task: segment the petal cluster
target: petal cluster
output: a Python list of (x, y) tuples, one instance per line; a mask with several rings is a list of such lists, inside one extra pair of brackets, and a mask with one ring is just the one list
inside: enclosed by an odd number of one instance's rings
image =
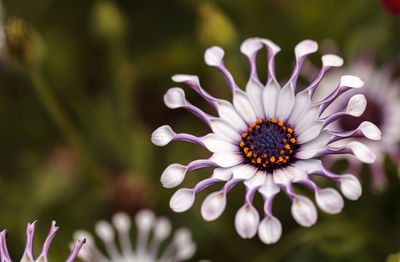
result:
[[(398, 165), (400, 164), (400, 151), (398, 146), (400, 141), (400, 118), (398, 114), (400, 110), (400, 94), (399, 90), (400, 84), (394, 75), (399, 68), (395, 63), (386, 65), (382, 68), (376, 68), (374, 64), (374, 60), (365, 55), (351, 62), (346, 68), (329, 74), (321, 83), (321, 89), (315, 95), (320, 98), (328, 96), (332, 85), (339, 77), (340, 73), (345, 71), (361, 76), (365, 82), (365, 87), (356, 92), (360, 95), (364, 95), (369, 102), (365, 111), (358, 119), (350, 118), (345, 118), (338, 122), (332, 123), (328, 128), (338, 137), (351, 137), (355, 138), (363, 143), (373, 150), (376, 156), (376, 160), (371, 166), (372, 181), (373, 189), (377, 191), (384, 189), (387, 184), (387, 178), (384, 166), (385, 157), (388, 156)], [(333, 157), (330, 156), (325, 160), (330, 161), (339, 158), (346, 158), (349, 162), (349, 171), (358, 174), (361, 169), (362, 163), (347, 155), (342, 155)], [(345, 107), (344, 102), (346, 99), (334, 101), (326, 110), (326, 113), (331, 113), (340, 108)], [(364, 147), (356, 144), (354, 148), (360, 157), (369, 159), (368, 150)], [(347, 139), (343, 139), (333, 144), (336, 146), (342, 146), (350, 141)], [(354, 95), (356, 90), (345, 93), (344, 98), (349, 98)], [(359, 126), (352, 131), (345, 130), (347, 126), (356, 127), (357, 124)]]
[(130, 235), (132, 220), (126, 213), (116, 213), (112, 218), (112, 223), (105, 221), (99, 221), (95, 226), (95, 231), (97, 235), (103, 242), (107, 254), (103, 254), (97, 247), (93, 236), (88, 232), (82, 230), (75, 232), (75, 238), (86, 237), (87, 243), (79, 254), (79, 257), (86, 262), (157, 262), (184, 261), (189, 259), (195, 254), (196, 246), (192, 240), (190, 232), (186, 229), (182, 228), (175, 231), (170, 244), (166, 247), (162, 253), (160, 251), (160, 246), (171, 234), (172, 229), (170, 221), (164, 217), (156, 218), (153, 212), (149, 210), (141, 210), (136, 215), (135, 220), (137, 227), (137, 239), (135, 247), (132, 243)]
[[(51, 243), (57, 232), (59, 228), (55, 225), (55, 221), (52, 222), (51, 228), (41, 250), (40, 254), (36, 259), (33, 253), (34, 232), (35, 232), (36, 220), (35, 222), (27, 224), (26, 235), (26, 244), (24, 252), (20, 261), (25, 262), (48, 262), (48, 253)], [(7, 230), (3, 230), (0, 234), (0, 262), (12, 262), (8, 251), (6, 242), (7, 234)], [(70, 256), (66, 260), (66, 262), (73, 262), (77, 257), (82, 247), (86, 240), (84, 238), (80, 238), (76, 243), (72, 245), (72, 250)]]
[[(176, 87), (169, 89), (164, 96), (164, 102), (170, 108), (184, 108), (205, 122), (210, 127), (211, 133), (199, 137), (191, 134), (177, 133), (169, 126), (162, 126), (152, 133), (152, 142), (158, 146), (164, 146), (173, 141), (183, 141), (199, 145), (209, 150), (213, 154), (207, 159), (197, 159), (186, 165), (174, 163), (167, 167), (160, 177), (164, 187), (171, 188), (179, 186), (190, 171), (214, 166), (213, 174), (204, 179), (191, 188), (179, 188), (170, 199), (170, 207), (176, 212), (184, 212), (192, 206), (198, 193), (215, 184), (222, 184), (221, 189), (208, 195), (201, 206), (201, 213), (204, 219), (209, 221), (217, 219), (224, 212), (228, 192), (236, 185), (243, 184), (246, 189), (244, 205), (238, 210), (235, 219), (235, 229), (242, 238), (252, 238), (257, 234), (262, 242), (269, 244), (277, 242), (282, 235), (282, 226), (278, 218), (273, 215), (272, 208), (274, 197), (281, 191), (287, 194), (292, 203), (291, 211), (294, 219), (302, 226), (308, 227), (316, 223), (318, 214), (315, 205), (310, 199), (295, 192), (293, 183), (304, 185), (314, 193), (316, 202), (319, 208), (327, 213), (336, 214), (342, 210), (344, 202), (340, 193), (332, 188), (321, 188), (311, 179), (310, 175), (322, 176), (337, 183), (344, 196), (352, 200), (359, 198), (361, 194), (361, 185), (352, 174), (341, 175), (328, 171), (318, 157), (333, 154), (350, 154), (363, 163), (373, 163), (376, 158), (373, 152), (361, 142), (352, 141), (340, 147), (333, 147), (331, 143), (361, 135), (370, 138), (379, 138), (379, 129), (371, 123), (365, 123), (356, 130), (337, 133), (328, 130), (328, 126), (346, 116), (360, 116), (366, 108), (367, 101), (364, 95), (356, 94), (348, 99), (345, 106), (329, 114), (324, 114), (327, 107), (337, 99), (343, 99), (343, 94), (363, 87), (364, 83), (360, 78), (350, 75), (343, 75), (329, 95), (320, 100), (314, 101), (313, 97), (321, 81), (329, 70), (342, 65), (343, 61), (340, 57), (330, 54), (322, 56), (322, 67), (308, 86), (301, 88), (297, 85), (297, 80), (303, 64), (307, 56), (317, 51), (318, 47), (316, 42), (309, 40), (302, 41), (295, 48), (295, 65), (289, 80), (280, 86), (275, 74), (275, 58), (280, 48), (270, 40), (258, 38), (250, 38), (242, 43), (240, 50), (248, 58), (250, 69), (250, 76), (244, 91), (239, 87), (223, 62), (224, 52), (222, 48), (215, 46), (206, 50), (204, 57), (206, 64), (219, 70), (226, 81), (232, 95), (232, 102), (214, 97), (201, 87), (199, 77), (192, 75), (173, 75), (172, 80), (179, 84), (185, 84), (196, 92), (216, 110), (216, 115), (207, 114), (186, 99), (183, 89)], [(296, 146), (289, 162), (281, 165), (275, 164), (264, 170), (250, 163), (239, 146), (247, 130), (251, 130), (264, 120), (279, 124), (282, 128), (294, 130)], [(268, 74), (266, 83), (262, 83), (258, 76), (256, 65), (257, 53), (265, 47), (268, 55)], [(253, 205), (253, 199), (257, 191), (264, 200), (263, 217)], [(271, 143), (269, 134), (257, 143)], [(277, 146), (277, 139), (271, 147)], [(275, 163), (275, 156), (269, 160)]]

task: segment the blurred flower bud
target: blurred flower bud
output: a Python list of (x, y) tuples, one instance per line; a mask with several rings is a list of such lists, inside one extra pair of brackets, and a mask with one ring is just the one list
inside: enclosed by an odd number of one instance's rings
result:
[(390, 255), (387, 259), (387, 262), (400, 262), (400, 253), (396, 253), (398, 254), (394, 254)]
[(232, 45), (237, 39), (237, 35), (234, 27), (229, 18), (217, 7), (209, 2), (205, 2), (199, 6), (198, 12), (199, 18), (198, 25), (198, 29), (200, 40), (206, 45), (219, 45), (224, 47), (228, 47)]
[(107, 200), (111, 209), (111, 213), (122, 210), (132, 215), (136, 213), (140, 209), (149, 207), (149, 188), (145, 180), (138, 176), (134, 174), (130, 173), (123, 173), (111, 177), (110, 181), (106, 183), (107, 187)]
[(381, 0), (381, 3), (387, 11), (391, 13), (391, 14), (398, 15), (400, 14), (400, 0)]
[(56, 172), (61, 175), (69, 176), (74, 175), (78, 172), (80, 167), (79, 164), (79, 157), (77, 153), (72, 149), (68, 147), (59, 145), (61, 146), (56, 147), (50, 156), (48, 164), (50, 169), (52, 169)]
[(44, 55), (45, 51), (45, 47), (43, 42), (41, 38), (38, 33), (20, 18), (10, 18), (7, 23), (5, 29), (5, 60), (9, 65), (19, 67), (34, 67), (38, 65), (42, 62)]
[(91, 18), (91, 22), (90, 27), (94, 34), (102, 40), (108, 43), (112, 43), (120, 41), (126, 33), (126, 26), (123, 15), (119, 9), (114, 2), (109, 1), (105, 0), (101, 0), (95, 2), (92, 8)]

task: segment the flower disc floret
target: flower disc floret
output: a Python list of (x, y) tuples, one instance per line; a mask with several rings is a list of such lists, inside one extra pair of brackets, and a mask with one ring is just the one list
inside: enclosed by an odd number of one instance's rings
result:
[(241, 133), (242, 139), (239, 145), (241, 149), (240, 149), (247, 163), (251, 164), (260, 170), (264, 170), (271, 173), (274, 170), (285, 166), (294, 161), (294, 154), (297, 148), (295, 135), (292, 128), (288, 127), (281, 121), (278, 122), (275, 118), (263, 120), (259, 119), (258, 118), (255, 124), (250, 124), (250, 125), (246, 132)]

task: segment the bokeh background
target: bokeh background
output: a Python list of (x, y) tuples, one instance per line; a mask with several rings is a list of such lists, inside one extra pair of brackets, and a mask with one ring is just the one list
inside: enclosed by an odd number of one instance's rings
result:
[[(219, 73), (203, 63), (203, 51), (211, 45), (221, 45), (226, 51), (226, 63), (242, 87), (247, 81), (248, 71), (247, 60), (239, 51), (240, 43), (247, 38), (257, 36), (271, 39), (283, 48), (277, 59), (277, 72), (280, 80), (287, 79), (294, 64), (293, 48), (299, 41), (309, 38), (317, 41), (326, 47), (329, 39), (335, 41), (341, 55), (348, 61), (363, 52), (375, 53), (378, 66), (390, 61), (400, 54), (400, 18), (386, 11), (378, 0), (260, 0), (240, 1), (234, 0), (202, 1), (176, 0), (125, 1), (99, 0), (5, 0), (2, 15), (3, 31), (14, 26), (29, 31), (16, 45), (13, 58), (3, 52), (0, 73), (0, 227), (9, 229), (8, 245), (13, 258), (17, 260), (24, 249), (26, 222), (39, 220), (35, 243), (38, 252), (53, 219), (61, 226), (50, 252), (50, 261), (63, 261), (68, 254), (73, 232), (77, 229), (93, 230), (95, 222), (123, 209), (133, 215), (144, 206), (172, 219), (174, 227), (189, 227), (199, 248), (193, 260), (270, 262), (275, 261), (386, 261), (389, 255), (400, 251), (400, 185), (396, 166), (388, 160), (386, 164), (389, 180), (387, 190), (379, 193), (372, 191), (368, 171), (362, 175), (363, 195), (359, 201), (347, 201), (341, 215), (327, 215), (319, 211), (318, 223), (311, 228), (302, 228), (295, 223), (290, 214), (290, 202), (282, 193), (274, 203), (274, 213), (282, 221), (284, 232), (280, 242), (271, 246), (263, 245), (256, 236), (253, 240), (242, 240), (234, 231), (234, 213), (241, 206), (244, 188), (239, 186), (229, 194), (227, 211), (215, 222), (204, 222), (200, 214), (200, 205), (207, 193), (200, 193), (193, 208), (183, 214), (174, 214), (167, 205), (174, 191), (162, 188), (159, 178), (164, 168), (172, 162), (187, 163), (196, 158), (209, 156), (206, 151), (195, 146), (176, 142), (159, 149), (150, 142), (151, 131), (163, 124), (171, 124), (177, 131), (202, 135), (208, 132), (207, 126), (183, 110), (169, 110), (162, 102), (163, 93), (174, 85), (170, 78), (175, 73), (198, 74), (203, 86), (212, 94), (230, 99), (228, 89)], [(211, 173), (210, 169), (189, 174), (184, 184), (190, 186)], [(203, 108), (207, 106), (197, 95), (187, 91), (188, 99)], [(336, 171), (345, 170), (346, 162), (334, 166)], [(259, 59), (259, 66), (266, 69), (265, 60)], [(311, 59), (317, 63), (320, 57), (317, 53)], [(256, 198), (256, 204), (261, 208), (261, 200)]]

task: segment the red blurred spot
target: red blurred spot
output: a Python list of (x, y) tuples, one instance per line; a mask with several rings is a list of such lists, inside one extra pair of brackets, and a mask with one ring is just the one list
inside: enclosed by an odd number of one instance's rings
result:
[(387, 11), (388, 11), (393, 14), (399, 15), (400, 13), (400, 0), (381, 0), (381, 2)]

